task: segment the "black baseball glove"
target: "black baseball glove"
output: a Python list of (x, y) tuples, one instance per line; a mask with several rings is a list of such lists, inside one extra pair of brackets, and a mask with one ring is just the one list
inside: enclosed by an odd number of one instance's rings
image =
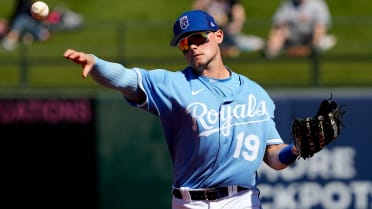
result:
[(305, 119), (294, 119), (292, 125), (292, 134), (295, 146), (299, 153), (299, 157), (306, 159), (311, 157), (322, 149), (331, 142), (335, 140), (337, 136), (339, 136), (341, 127), (344, 126), (341, 120), (342, 117), (345, 112), (342, 108), (344, 106), (338, 106), (337, 103), (331, 98), (327, 100), (323, 100), (321, 104), (315, 117), (308, 117)]

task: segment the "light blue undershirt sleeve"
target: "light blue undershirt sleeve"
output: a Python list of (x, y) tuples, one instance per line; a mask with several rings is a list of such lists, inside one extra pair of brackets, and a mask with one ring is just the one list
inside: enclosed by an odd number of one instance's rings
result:
[(138, 96), (139, 87), (138, 86), (138, 77), (136, 73), (133, 69), (129, 69), (120, 64), (106, 61), (95, 56), (95, 55), (91, 55), (95, 58), (95, 64), (90, 74), (95, 81), (100, 84), (108, 88), (119, 90), (122, 94), (122, 95), (131, 100), (135, 100)]

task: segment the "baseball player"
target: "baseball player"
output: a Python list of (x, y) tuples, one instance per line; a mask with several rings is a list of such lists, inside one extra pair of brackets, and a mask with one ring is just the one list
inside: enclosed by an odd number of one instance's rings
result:
[(191, 10), (180, 15), (174, 24), (174, 37), (171, 42), (171, 46), (178, 46), (189, 65), (182, 70), (174, 72), (165, 69), (147, 70), (140, 68), (127, 68), (117, 63), (108, 62), (94, 55), (70, 49), (65, 50), (64, 57), (82, 66), (82, 75), (85, 79), (89, 73), (96, 82), (102, 85), (119, 91), (130, 105), (142, 109), (159, 117), (165, 136), (173, 166), (172, 209), (195, 208), (222, 208), (226, 209), (261, 208), (259, 196), (259, 191), (256, 187), (257, 181), (257, 170), (263, 161), (276, 170), (283, 169), (296, 160), (298, 153), (293, 144), (284, 144), (275, 126), (274, 117), (275, 105), (267, 93), (261, 86), (244, 76), (234, 72), (229, 67), (224, 65), (219, 47), (223, 40), (224, 36), (223, 32), (216, 23), (212, 16), (200, 10)]

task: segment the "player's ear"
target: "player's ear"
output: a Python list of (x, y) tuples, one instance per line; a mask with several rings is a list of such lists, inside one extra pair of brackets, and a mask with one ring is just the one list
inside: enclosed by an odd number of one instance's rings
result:
[(223, 42), (224, 34), (222, 30), (220, 29), (215, 32), (216, 39), (218, 44), (221, 44)]

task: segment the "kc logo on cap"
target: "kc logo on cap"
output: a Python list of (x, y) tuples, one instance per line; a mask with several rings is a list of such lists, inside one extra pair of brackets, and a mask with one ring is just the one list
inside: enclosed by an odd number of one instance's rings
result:
[(188, 17), (186, 16), (184, 16), (180, 18), (179, 21), (181, 29), (187, 29), (187, 28), (189, 25)]

